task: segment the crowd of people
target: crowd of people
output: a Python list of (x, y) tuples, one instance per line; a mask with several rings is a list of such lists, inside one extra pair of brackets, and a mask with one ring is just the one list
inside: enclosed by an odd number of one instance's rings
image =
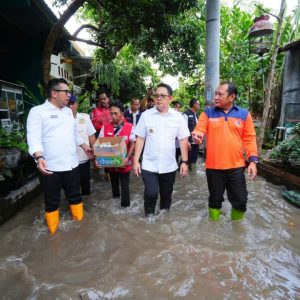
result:
[(173, 91), (169, 85), (161, 83), (154, 90), (149, 89), (143, 101), (133, 97), (127, 110), (119, 100), (110, 101), (107, 91), (100, 92), (97, 96), (96, 107), (92, 109), (91, 115), (78, 112), (78, 101), (69, 89), (67, 82), (63, 78), (50, 80), (47, 87), (48, 97), (44, 104), (32, 108), (28, 116), (27, 125), (27, 136), (30, 153), (36, 161), (44, 196), (45, 206), (45, 218), (50, 232), (55, 233), (59, 224), (59, 209), (61, 190), (63, 189), (70, 208), (72, 218), (79, 221), (83, 218), (83, 195), (90, 195), (91, 160), (95, 167), (102, 168), (94, 161), (93, 146), (97, 138), (120, 136), (125, 137), (127, 150), (122, 167), (104, 169), (111, 183), (112, 197), (121, 199), (121, 207), (130, 207), (130, 193), (129, 186), (131, 169), (136, 176), (141, 176), (144, 184), (144, 211), (146, 216), (155, 214), (156, 204), (160, 196), (159, 210), (169, 210), (172, 203), (173, 188), (177, 172), (182, 178), (195, 171), (200, 145), (205, 138), (206, 144), (206, 173), (209, 192), (208, 208), (211, 220), (219, 220), (225, 189), (232, 207), (231, 220), (241, 220), (246, 210), (247, 196), (245, 173), (245, 159), (249, 159), (248, 175), (251, 180), (255, 178), (257, 171), (256, 166), (258, 158), (255, 132), (250, 112), (236, 105), (237, 87), (231, 82), (223, 82), (215, 91), (214, 106), (206, 108), (199, 116), (200, 104), (199, 99), (191, 99), (187, 110), (181, 112), (182, 103), (173, 100)]

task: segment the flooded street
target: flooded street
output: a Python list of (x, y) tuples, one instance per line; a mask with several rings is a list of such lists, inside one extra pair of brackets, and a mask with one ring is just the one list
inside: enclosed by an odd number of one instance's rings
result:
[(83, 222), (72, 221), (68, 207), (65, 201), (61, 203), (61, 219), (60, 226), (56, 234), (52, 236), (48, 233), (44, 220), (42, 195), (20, 213), (0, 227), (0, 299), (134, 299), (138, 300), (193, 299), (300, 299), (300, 210), (286, 203), (281, 197), (282, 187), (276, 186), (259, 177), (253, 182), (248, 182), (249, 199), (248, 204), (248, 211), (243, 222), (231, 222), (230, 217), (230, 203), (226, 200), (223, 207), (224, 214), (219, 222), (208, 221), (207, 199), (208, 194), (204, 170), (199, 170), (188, 178), (182, 179), (177, 175), (171, 210), (160, 214), (152, 218), (145, 218), (143, 211), (143, 181), (131, 175), (131, 208), (121, 208), (119, 199), (111, 199), (110, 183), (104, 180), (103, 175), (95, 175), (92, 196), (85, 199), (85, 214)]

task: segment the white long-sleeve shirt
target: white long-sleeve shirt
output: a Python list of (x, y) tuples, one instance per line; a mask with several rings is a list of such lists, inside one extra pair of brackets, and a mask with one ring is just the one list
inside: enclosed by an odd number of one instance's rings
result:
[(36, 152), (42, 152), (47, 164), (48, 169), (51, 171), (66, 171), (71, 170), (78, 166), (78, 160), (76, 150), (77, 145), (80, 145), (84, 143), (83, 139), (80, 136), (76, 128), (75, 120), (71, 110), (67, 107), (59, 108), (55, 106), (50, 102), (47, 99), (44, 104), (32, 108), (28, 116), (27, 123), (27, 140), (29, 148), (29, 152), (32, 156)]

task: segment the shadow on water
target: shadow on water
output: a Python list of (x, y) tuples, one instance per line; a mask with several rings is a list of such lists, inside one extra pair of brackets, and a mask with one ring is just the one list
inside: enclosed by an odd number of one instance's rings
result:
[(178, 177), (175, 185), (171, 212), (163, 212), (151, 218), (145, 218), (143, 214), (143, 187), (142, 180), (131, 177), (131, 207), (126, 209), (120, 208), (120, 200), (111, 198), (110, 184), (99, 174), (95, 174), (92, 195), (85, 199), (85, 219), (80, 223), (72, 221), (66, 202), (61, 202), (61, 220), (58, 232), (52, 236), (48, 234), (44, 221), (42, 195), (15, 217), (0, 227), (1, 248), (0, 253), (0, 299), (158, 299), (300, 299), (300, 211), (286, 203), (281, 196), (282, 188), (271, 184), (259, 177), (255, 182), (248, 182), (249, 200), (245, 221), (239, 223), (230, 221), (230, 206), (228, 201), (224, 201), (223, 214), (219, 222), (208, 221), (207, 204), (208, 193), (204, 171), (200, 169), (185, 180)]

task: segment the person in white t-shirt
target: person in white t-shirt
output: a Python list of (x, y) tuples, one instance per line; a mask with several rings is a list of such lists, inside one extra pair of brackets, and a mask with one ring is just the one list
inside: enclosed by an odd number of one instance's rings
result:
[[(178, 138), (181, 150), (182, 163), (180, 166), (180, 176), (188, 176), (188, 137), (190, 133), (182, 114), (169, 107), (172, 100), (172, 88), (166, 84), (159, 84), (153, 96), (155, 107), (142, 113), (141, 117), (135, 129), (136, 143), (133, 168), (135, 175), (142, 174), (145, 188), (144, 193), (144, 203), (145, 215), (154, 214), (158, 195), (160, 192), (160, 210), (169, 210), (171, 205), (173, 188), (178, 167), (175, 156), (175, 139)], [(142, 169), (140, 165), (139, 159), (144, 146)]]
[(59, 206), (61, 194), (61, 189), (64, 189), (66, 197), (70, 205), (71, 212), (73, 219), (80, 221), (83, 217), (83, 206), (82, 197), (80, 191), (80, 181), (78, 164), (78, 160), (76, 152), (77, 145), (80, 145), (85, 152), (92, 157), (93, 152), (89, 145), (85, 144), (77, 131), (75, 121), (71, 109), (66, 107), (69, 101), (70, 93), (68, 85), (65, 79), (62, 78), (58, 79), (51, 79), (48, 83), (47, 88), (48, 98), (45, 103), (34, 107), (30, 110), (27, 121), (27, 140), (29, 148), (29, 153), (35, 158), (38, 169), (41, 173), (40, 178), (44, 194), (45, 204), (45, 216), (50, 233), (55, 233), (59, 224)]
[[(69, 101), (68, 107), (70, 107), (73, 113), (76, 123), (77, 129), (80, 135), (86, 144), (92, 146), (95, 142), (95, 135), (96, 131), (92, 123), (89, 115), (85, 113), (80, 113), (76, 110), (78, 110), (78, 105), (77, 98), (73, 95), (71, 95)], [(90, 169), (90, 160), (86, 153), (85, 153), (81, 147), (77, 146), (77, 153), (79, 164), (80, 181), (81, 191), (82, 196), (86, 195), (90, 195), (90, 180), (91, 176)]]

